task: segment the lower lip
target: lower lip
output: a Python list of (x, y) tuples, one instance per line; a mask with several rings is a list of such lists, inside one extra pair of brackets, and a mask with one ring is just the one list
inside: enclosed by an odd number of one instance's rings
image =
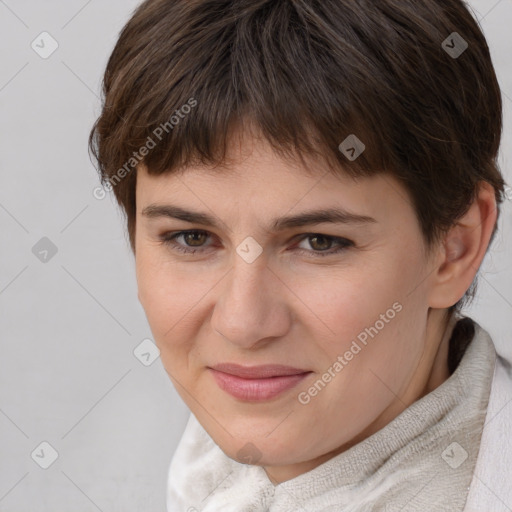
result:
[(219, 387), (236, 398), (245, 401), (263, 401), (271, 399), (294, 387), (312, 372), (295, 375), (256, 379), (247, 379), (236, 376), (215, 370), (210, 369)]

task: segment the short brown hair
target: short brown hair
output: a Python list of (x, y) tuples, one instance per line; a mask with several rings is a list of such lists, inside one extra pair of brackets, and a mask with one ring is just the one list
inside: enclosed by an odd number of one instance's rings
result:
[[(111, 187), (125, 214), (131, 247), (135, 253), (136, 172), (130, 172), (141, 161), (152, 175), (172, 172), (193, 163), (214, 164), (224, 162), (229, 129), (250, 120), (281, 156), (318, 155), (332, 171), (357, 177), (387, 172), (403, 183), (409, 194), (428, 248), (469, 209), (482, 179), (494, 186), (498, 208), (503, 199), (505, 184), (496, 161), (502, 133), (502, 97), (485, 37), (463, 0), (381, 0), (377, 2), (352, 0), (147, 0), (138, 7), (123, 29), (107, 64), (103, 82), (103, 109), (91, 132), (88, 145), (99, 166), (102, 184)], [(353, 161), (339, 150), (340, 143), (353, 134), (366, 145), (362, 154)], [(460, 309), (475, 292), (476, 282), (450, 310)], [(447, 51), (457, 45), (464, 52), (457, 56)]]

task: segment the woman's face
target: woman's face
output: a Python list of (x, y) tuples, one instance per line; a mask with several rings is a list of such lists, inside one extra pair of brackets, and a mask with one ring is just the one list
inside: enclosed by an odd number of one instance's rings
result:
[[(430, 264), (426, 259), (420, 228), (405, 189), (389, 175), (357, 180), (334, 176), (318, 162), (311, 162), (310, 173), (278, 157), (264, 141), (247, 137), (243, 146), (230, 146), (231, 167), (214, 170), (190, 166), (183, 173), (151, 177), (140, 167), (137, 178), (136, 267), (140, 301), (145, 311), (163, 363), (180, 396), (221, 449), (234, 460), (262, 465), (275, 483), (287, 480), (316, 466), (383, 427), (425, 392), (437, 356), (440, 317), (429, 311), (428, 299)], [(286, 365), (295, 376), (283, 376), (284, 370), (276, 368), (242, 377), (211, 369), (226, 362), (252, 368), (261, 365)], [(318, 210), (330, 210), (312, 223), (302, 217)], [(189, 212), (187, 220), (174, 217), (178, 209)], [(193, 231), (174, 237), (179, 231)]]

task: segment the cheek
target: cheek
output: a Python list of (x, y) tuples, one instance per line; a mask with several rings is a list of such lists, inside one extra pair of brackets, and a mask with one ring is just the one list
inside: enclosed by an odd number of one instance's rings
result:
[(404, 295), (404, 283), (400, 278), (402, 273), (393, 263), (387, 264), (380, 262), (368, 262), (364, 265), (338, 271), (332, 270), (330, 275), (316, 277), (308, 282), (302, 281), (303, 285), (296, 293), (311, 310), (308, 314), (318, 329), (318, 333), (334, 340), (339, 339), (348, 340), (379, 320), (381, 314), (385, 314), (389, 311), (389, 316), (393, 318), (395, 311), (392, 306), (397, 302), (402, 302)]
[(416, 360), (421, 347), (411, 346), (411, 340), (421, 339), (421, 327), (425, 308), (421, 298), (425, 292), (421, 285), (410, 295), (411, 290), (416, 286), (421, 264), (421, 259), (414, 259), (416, 255), (411, 253), (408, 261), (395, 259), (392, 254), (367, 263), (364, 267), (351, 269), (345, 272), (332, 273), (328, 280), (324, 278), (312, 281), (306, 301), (316, 315), (309, 314), (314, 335), (328, 359), (322, 360), (332, 365), (339, 356), (346, 356), (348, 362), (343, 371), (345, 375), (350, 374), (352, 382), (362, 379), (361, 384), (367, 391), (376, 378), (370, 374), (362, 377), (360, 369), (372, 368), (377, 375), (381, 374), (392, 381), (400, 379), (401, 369), (409, 367), (411, 362)]
[(152, 331), (158, 342), (162, 342), (164, 338), (170, 337), (175, 329), (179, 329), (179, 319), (183, 318), (190, 307), (189, 291), (193, 291), (194, 287), (185, 283), (178, 273), (158, 259), (151, 250), (137, 252), (136, 266), (137, 280), (139, 299), (144, 310)]
[(137, 280), (140, 302), (144, 310), (155, 341), (160, 350), (163, 361), (169, 360), (178, 361), (181, 353), (185, 354), (192, 350), (198, 331), (201, 327), (201, 322), (207, 315), (204, 309), (208, 304), (208, 296), (215, 284), (214, 280), (203, 279), (197, 276), (197, 272), (193, 272), (193, 265), (184, 269), (163, 260), (153, 251), (140, 251), (136, 258)]

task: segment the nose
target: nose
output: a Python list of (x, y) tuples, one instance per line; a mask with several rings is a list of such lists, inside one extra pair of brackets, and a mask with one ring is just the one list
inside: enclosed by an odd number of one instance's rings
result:
[(244, 348), (250, 348), (257, 345), (265, 344), (276, 338), (284, 336), (290, 328), (290, 312), (286, 301), (287, 289), (271, 269), (267, 267), (264, 258), (259, 259), (252, 263), (248, 263), (236, 255), (232, 270), (218, 287), (218, 293), (211, 320), (212, 328), (232, 343)]

